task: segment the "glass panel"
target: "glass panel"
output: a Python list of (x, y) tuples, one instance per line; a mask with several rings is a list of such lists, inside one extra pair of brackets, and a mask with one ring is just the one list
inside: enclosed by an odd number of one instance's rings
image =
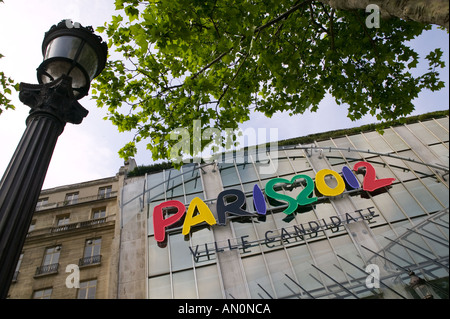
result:
[(448, 188), (445, 184), (438, 182), (435, 178), (432, 177), (428, 178), (423, 178), (421, 179), (423, 183), (427, 186), (436, 198), (438, 198), (444, 207), (449, 207), (449, 190)]
[(173, 274), (174, 298), (177, 299), (190, 299), (197, 298), (197, 295), (196, 291), (194, 274), (192, 270), (178, 272)]
[(269, 299), (270, 297), (275, 298), (275, 297), (263, 257), (260, 255), (250, 257), (242, 259), (243, 264), (251, 297), (255, 299)]
[(277, 172), (278, 176), (283, 177), (288, 174), (292, 174), (293, 172), (292, 167), (290, 163), (289, 159), (285, 158), (281, 158), (276, 162), (278, 163)]
[[(352, 145), (352, 143), (350, 143), (349, 139), (345, 137), (341, 137), (343, 138), (338, 138), (333, 140), (335, 144), (336, 144), (338, 148), (342, 148), (349, 149), (347, 148), (354, 149), (355, 149), (355, 146)], [(347, 158), (354, 158), (361, 159), (361, 155), (359, 153), (351, 151), (352, 152), (342, 151), (343, 155)], [(368, 149), (368, 147), (365, 148)]]
[[(79, 88), (87, 86), (86, 79), (83, 72), (78, 67), (74, 67), (70, 61), (54, 61), (50, 63), (47, 63), (44, 71), (48, 73), (52, 78), (50, 78), (44, 75), (41, 79), (43, 83), (48, 83), (59, 78), (63, 75), (70, 75), (72, 78), (72, 88)], [(60, 57), (67, 58), (73, 60), (81, 43), (81, 39), (76, 37), (68, 36), (61, 36), (53, 40), (48, 44), (45, 56), (44, 61), (51, 58)]]
[(445, 143), (445, 145), (443, 144), (438, 144), (429, 146), (432, 151), (437, 155), (444, 165), (449, 166), (449, 154), (448, 143)]
[(245, 164), (240, 164), (237, 166), (241, 181), (243, 183), (253, 182), (258, 180), (258, 177), (255, 171), (254, 167), (252, 163), (243, 163)]
[(78, 291), (78, 299), (95, 299), (95, 295), (96, 291), (97, 280), (90, 280), (92, 281), (88, 281), (82, 282), (80, 283), (80, 287)]
[[(241, 237), (245, 236), (244, 239), (247, 242), (255, 242), (250, 245), (255, 245), (255, 246), (247, 248), (246, 248), (245, 252), (250, 252), (254, 253), (256, 252), (260, 252), (260, 246), (256, 243), (258, 240), (258, 238), (253, 226), (253, 222), (240, 222), (236, 220), (232, 220), (232, 224), (236, 237), (241, 243)], [(241, 253), (245, 253), (241, 250), (240, 249)], [(257, 221), (255, 221), (255, 223), (260, 223)]]
[(195, 170), (192, 174), (190, 173), (184, 174), (185, 187), (186, 193), (187, 194), (197, 193), (202, 191), (202, 185), (201, 178), (200, 178), (198, 170)]
[(100, 187), (98, 193), (98, 198), (100, 199), (105, 198), (109, 198), (111, 196), (112, 186), (107, 186), (105, 187)]
[(91, 81), (94, 77), (98, 67), (98, 59), (97, 55), (92, 47), (85, 43), (77, 60), (77, 61), (85, 70), (88, 74)]
[(371, 149), (372, 148), (361, 133), (357, 135), (352, 135), (348, 137), (356, 149), (366, 151)]
[(62, 226), (68, 224), (70, 220), (70, 217), (68, 216), (61, 216), (63, 217), (58, 217), (57, 222), (57, 226)]
[(265, 256), (271, 276), (277, 295), (277, 298), (282, 298), (290, 296), (294, 294), (300, 293), (298, 287), (288, 279), (287, 275), (292, 278), (293, 276), (292, 270), (285, 251), (283, 250), (280, 250), (268, 253), (265, 253)]
[(410, 181), (405, 183), (405, 187), (413, 194), (420, 203), (426, 210), (428, 212), (433, 212), (441, 210), (443, 208), (436, 200), (419, 180), (413, 180), (415, 181)]
[[(167, 183), (165, 184), (167, 196), (167, 199), (174, 199), (173, 197), (179, 196), (183, 196), (184, 194), (181, 173), (179, 170), (171, 169), (167, 171), (166, 172)], [(184, 202), (184, 199), (180, 201)]]
[[(324, 292), (324, 288), (322, 284), (319, 279), (318, 271), (311, 266), (312, 261), (312, 257), (310, 254), (306, 245), (298, 245), (300, 246), (291, 247), (287, 249), (288, 254), (296, 274), (297, 279), (297, 283), (304, 289), (314, 296)], [(301, 296), (307, 298), (305, 294)]]
[(396, 203), (392, 200), (391, 196), (387, 193), (383, 193), (373, 197), (372, 199), (376, 206), (378, 213), (383, 216), (386, 221), (391, 222), (399, 220), (406, 218)]
[(428, 130), (420, 123), (415, 123), (413, 124), (408, 124), (407, 126), (416, 137), (424, 143), (428, 145), (428, 144), (432, 144), (440, 141)]
[[(211, 230), (209, 226), (204, 226), (200, 228), (196, 228), (190, 233), (191, 239), (191, 243), (192, 241), (191, 247), (194, 252), (198, 252), (197, 256), (193, 259), (196, 265), (203, 265), (206, 263), (210, 263), (215, 261), (216, 257), (213, 232)], [(208, 254), (207, 252), (206, 248), (208, 250)], [(204, 246), (207, 244), (207, 247)]]
[(340, 152), (341, 151), (329, 149), (331, 148), (335, 148), (337, 146), (330, 140), (326, 140), (317, 142), (317, 143), (318, 146), (323, 148), (323, 154), (327, 157), (332, 157), (343, 158)]
[(149, 299), (167, 299), (172, 298), (170, 279), (170, 275), (164, 275), (166, 276), (162, 276), (151, 278), (150, 278), (148, 282), (149, 288)]
[(219, 167), (223, 185), (225, 189), (225, 187), (237, 184), (239, 180), (237, 176), (236, 170), (234, 166), (234, 164), (219, 164)]
[(69, 205), (74, 204), (76, 204), (78, 201), (78, 197), (79, 193), (78, 192), (76, 193), (72, 193), (66, 194), (65, 200), (65, 204)]
[[(423, 238), (431, 248), (435, 251), (437, 255), (442, 256), (448, 256), (449, 250), (448, 251), (448, 229), (442, 228), (444, 227), (440, 227), (430, 222), (415, 230), (419, 233), (434, 239), (434, 241), (424, 237)], [(443, 233), (444, 229), (447, 233), (447, 234)]]
[(185, 236), (180, 233), (178, 234), (170, 235), (169, 240), (170, 249), (172, 266), (172, 271), (175, 271), (183, 269), (190, 268), (193, 266), (192, 254), (189, 248), (189, 241), (185, 241)]
[(80, 45), (82, 41), (80, 38), (71, 36), (61, 36), (54, 39), (48, 44), (45, 55), (44, 59), (48, 59), (54, 57), (61, 57), (68, 58), (73, 60), (74, 59)]
[(403, 209), (404, 212), (410, 217), (412, 217), (424, 214), (424, 212), (417, 202), (410, 194), (404, 186), (400, 184), (396, 184), (388, 191), (391, 195), (399, 204)]
[(414, 152), (410, 151), (406, 151), (398, 154), (399, 156), (404, 157), (409, 159), (413, 159), (417, 162), (408, 161), (404, 161), (405, 165), (415, 171), (415, 173), (419, 175), (419, 177), (420, 177), (424, 175), (431, 175), (435, 174), (425, 165), (419, 163), (423, 163), (417, 156)]
[[(318, 268), (324, 272), (329, 276), (335, 280), (342, 283), (346, 282), (346, 279), (342, 271), (339, 269), (338, 262), (328, 241), (317, 241), (310, 244), (310, 248), (314, 256)], [(323, 275), (322, 278), (329, 287), (336, 286), (336, 283), (327, 277)]]
[[(337, 255), (338, 255), (344, 258), (348, 261), (361, 268), (361, 269), (365, 269), (365, 264), (360, 255), (353, 242), (347, 234), (343, 236), (334, 237), (332, 240), (332, 244)], [(366, 277), (362, 273), (353, 266), (343, 260), (339, 260), (341, 266), (343, 270), (353, 278), (357, 278), (362, 276)]]
[[(443, 118), (436, 119), (436, 121), (441, 125), (448, 131), (449, 129), (449, 118), (447, 117)], [(448, 139), (448, 134), (447, 136), (447, 141)]]
[(305, 157), (301, 156), (296, 156), (298, 157), (290, 157), (290, 161), (292, 166), (293, 166), (295, 171), (298, 173), (311, 169), (311, 167), (309, 163)]
[(393, 130), (389, 128), (384, 130), (384, 134), (382, 135), (386, 142), (396, 151), (400, 151), (405, 150), (409, 148), (403, 141)]
[(363, 134), (365, 135), (365, 136), (368, 140), (371, 146), (371, 150), (382, 153), (388, 153), (392, 152), (392, 150), (390, 146), (386, 142), (378, 132), (368, 132)]
[(386, 223), (386, 221), (376, 206), (374, 202), (371, 198), (367, 198), (360, 196), (365, 193), (361, 193), (354, 196), (351, 196), (351, 200), (354, 204), (357, 210), (358, 209), (362, 209), (361, 214), (365, 215), (369, 215), (370, 213), (367, 209), (367, 208), (372, 207), (369, 211), (375, 212), (375, 217), (373, 217), (370, 221), (371, 226), (378, 226)]
[[(326, 201), (315, 206), (315, 210), (317, 217), (316, 219), (321, 225), (325, 226), (325, 222), (331, 229), (326, 230), (327, 235), (329, 236), (333, 235), (337, 232), (346, 230), (343, 224), (339, 227), (333, 227), (333, 222), (338, 223), (336, 219), (337, 214), (333, 206), (328, 199)], [(360, 216), (353, 212), (347, 212), (353, 217), (358, 217)], [(366, 211), (361, 212), (364, 214), (369, 213)], [(318, 232), (318, 235), (322, 235), (322, 232)], [(345, 218), (340, 218), (343, 219)]]
[(48, 289), (39, 290), (34, 292), (33, 297), (33, 299), (50, 299), (52, 291), (52, 288), (48, 288)]
[[(265, 239), (267, 233), (267, 238), (273, 238), (278, 237), (276, 238), (278, 239), (273, 242), (264, 241), (264, 245), (262, 245), (263, 250), (269, 250), (281, 245), (280, 238), (280, 234), (276, 227), (272, 213), (268, 212), (267, 212), (266, 216), (266, 220), (264, 222), (256, 223), (255, 224), (258, 238), (261, 240)], [(250, 238), (247, 240), (250, 241)]]
[(448, 130), (444, 129), (439, 123), (434, 120), (429, 120), (431, 121), (422, 122), (422, 126), (423, 125), (439, 138), (442, 141), (448, 141), (449, 139), (449, 134)]
[(148, 260), (148, 270), (149, 276), (157, 275), (169, 272), (169, 251), (168, 246), (163, 248), (159, 247), (156, 241), (153, 236), (148, 238), (149, 255)]
[(87, 300), (88, 299), (95, 299), (96, 289), (96, 281), (91, 281), (93, 282), (90, 282), (91, 287), (88, 288)]
[(164, 172), (160, 172), (154, 174), (148, 175), (147, 180), (148, 198), (149, 201), (162, 200), (164, 199), (164, 190), (165, 190), (163, 180)]
[(199, 298), (210, 299), (219, 299), (223, 298), (219, 277), (218, 270), (216, 265), (212, 265), (210, 266), (197, 268), (196, 270), (198, 286), (199, 294)]
[(93, 217), (91, 218), (96, 219), (102, 218), (106, 216), (106, 208), (100, 208), (93, 211)]
[(378, 166), (377, 169), (377, 175), (379, 174), (380, 179), (381, 178), (387, 178), (392, 177), (403, 181), (416, 178), (416, 176), (413, 171), (406, 166), (405, 161), (399, 159), (387, 157), (384, 157), (385, 162), (387, 163), (392, 170), (391, 175), (389, 177), (388, 168), (384, 169), (378, 169)]
[(60, 250), (60, 246), (57, 246), (49, 248), (46, 249), (44, 259), (42, 265), (44, 266), (58, 263), (59, 262)]

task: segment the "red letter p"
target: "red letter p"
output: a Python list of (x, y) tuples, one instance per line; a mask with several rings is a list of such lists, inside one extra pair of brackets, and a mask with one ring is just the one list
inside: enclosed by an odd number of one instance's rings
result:
[[(159, 242), (163, 242), (165, 238), (165, 228), (175, 223), (182, 217), (185, 212), (186, 208), (185, 208), (184, 204), (177, 200), (171, 200), (160, 204), (155, 207), (153, 213), (153, 223), (155, 239)], [(163, 215), (163, 208), (168, 208), (170, 207), (175, 207), (178, 211), (173, 215), (165, 219)]]

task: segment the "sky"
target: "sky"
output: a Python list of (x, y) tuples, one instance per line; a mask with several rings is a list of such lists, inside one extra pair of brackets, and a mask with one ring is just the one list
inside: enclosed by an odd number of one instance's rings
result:
[[(110, 20), (115, 13), (114, 0), (5, 0), (0, 5), (0, 53), (5, 56), (0, 61), (0, 70), (17, 82), (37, 83), (36, 69), (42, 61), (41, 47), (44, 34), (53, 25), (64, 19), (70, 19), (85, 26), (91, 25), (95, 28)], [(119, 149), (132, 139), (133, 133), (119, 133), (117, 129), (111, 122), (103, 120), (107, 113), (106, 109), (97, 108), (94, 100), (89, 95), (78, 101), (90, 112), (80, 125), (67, 124), (64, 131), (59, 138), (44, 183), (44, 189), (114, 176), (124, 163), (118, 154)], [(252, 114), (250, 121), (240, 125), (242, 129), (252, 128), (256, 130), (260, 128), (276, 128), (279, 140), (339, 129), (353, 127), (376, 122), (372, 116), (366, 116), (358, 121), (353, 122), (347, 118), (347, 111), (344, 105), (338, 106), (332, 97), (325, 97), (316, 113), (307, 113), (290, 117), (285, 113), (277, 113), (270, 120), (261, 114)], [(445, 88), (437, 92), (423, 91), (414, 102), (416, 108), (412, 115), (449, 109), (449, 35), (444, 31), (435, 28), (410, 43), (423, 58), (431, 50), (438, 47), (444, 51), (445, 69), (441, 70), (441, 78), (446, 84)], [(25, 121), (30, 109), (19, 101), (17, 91), (11, 99), (17, 110), (5, 110), (0, 116), (0, 174), (3, 175), (26, 127)], [(148, 165), (152, 163), (150, 152), (145, 149), (145, 143), (140, 143), (135, 159), (138, 165)], [(106, 34), (99, 34), (106, 40)], [(113, 58), (118, 56), (111, 52)], [(425, 62), (422, 67), (427, 67)]]

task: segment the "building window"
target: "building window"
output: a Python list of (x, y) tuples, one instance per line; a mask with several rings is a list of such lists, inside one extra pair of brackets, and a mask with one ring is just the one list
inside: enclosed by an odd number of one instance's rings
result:
[(35, 276), (36, 275), (42, 275), (46, 274), (57, 273), (58, 272), (59, 262), (59, 258), (60, 254), (61, 246), (53, 246), (55, 247), (46, 248), (43, 260), (41, 266), (37, 268)]
[(93, 209), (92, 215), (92, 219), (98, 219), (106, 217), (106, 207), (102, 207), (102, 208)]
[(57, 216), (57, 226), (63, 226), (68, 224), (70, 220), (70, 215), (64, 215), (62, 216)]
[(79, 192), (73, 192), (75, 193), (70, 193), (66, 194), (65, 200), (65, 204), (67, 205), (76, 204), (78, 201)]
[(90, 239), (86, 240), (83, 258), (79, 260), (79, 266), (84, 266), (88, 265), (99, 264), (101, 261), (101, 257), (100, 253), (101, 247), (101, 238), (98, 238), (94, 239)]
[(95, 299), (97, 280), (92, 280), (88, 281), (80, 282), (80, 287), (78, 291), (78, 295), (77, 298), (80, 299)]
[(38, 211), (42, 209), (44, 209), (45, 205), (49, 204), (48, 203), (48, 199), (50, 198), (46, 197), (48, 198), (43, 198), (39, 199), (37, 203), (36, 208), (35, 210)]
[(33, 299), (50, 299), (52, 292), (52, 288), (48, 288), (46, 289), (38, 290), (34, 291), (33, 295)]
[(108, 186), (104, 187), (100, 187), (98, 193), (98, 197), (99, 199), (108, 198), (111, 196), (112, 186)]

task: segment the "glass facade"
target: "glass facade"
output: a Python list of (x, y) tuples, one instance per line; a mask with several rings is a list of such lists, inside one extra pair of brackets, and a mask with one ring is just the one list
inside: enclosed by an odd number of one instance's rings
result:
[[(448, 171), (449, 133), (447, 117), (385, 129), (382, 135), (374, 131), (317, 141), (309, 145), (297, 145), (279, 148), (275, 156), (269, 152), (270, 164), (251, 160), (251, 155), (245, 163), (238, 160), (228, 163), (184, 165), (180, 170), (170, 169), (146, 176), (143, 194), (148, 218), (147, 264), (148, 298), (375, 298), (419, 298), (409, 286), (409, 272), (413, 271), (433, 287), (435, 298), (448, 298), (448, 210), (449, 202)], [(318, 198), (315, 203), (299, 206), (293, 214), (285, 215), (286, 202), (270, 199), (265, 193), (266, 184), (275, 177), (290, 180), (299, 173), (315, 179), (318, 170), (326, 168), (341, 174), (344, 166), (351, 168), (361, 161), (372, 164), (377, 179), (396, 178), (392, 184), (372, 192), (346, 186), (346, 191), (336, 196), (322, 196), (316, 187), (312, 195)], [(190, 202), (197, 197), (206, 203), (214, 214), (218, 195), (222, 190), (241, 190), (245, 195), (246, 205), (242, 207), (256, 217), (228, 216), (227, 226), (200, 224), (193, 227), (188, 235), (182, 235), (183, 220), (166, 228), (166, 240), (158, 243), (154, 237), (153, 213), (156, 206), (170, 200), (179, 200), (188, 209)], [(274, 189), (278, 193), (297, 199), (306, 186), (302, 179), (291, 184), (277, 184)], [(253, 202), (253, 185), (258, 185), (265, 195), (267, 211), (265, 215), (258, 214)], [(338, 182), (332, 175), (324, 177), (327, 186), (334, 190)], [(355, 175), (360, 185), (364, 184), (369, 168)], [(261, 165), (274, 165), (273, 174), (261, 174)], [(164, 218), (175, 215), (177, 210), (165, 209)], [(369, 265), (376, 268), (377, 276), (370, 277)], [(373, 285), (367, 283), (372, 277)]]

